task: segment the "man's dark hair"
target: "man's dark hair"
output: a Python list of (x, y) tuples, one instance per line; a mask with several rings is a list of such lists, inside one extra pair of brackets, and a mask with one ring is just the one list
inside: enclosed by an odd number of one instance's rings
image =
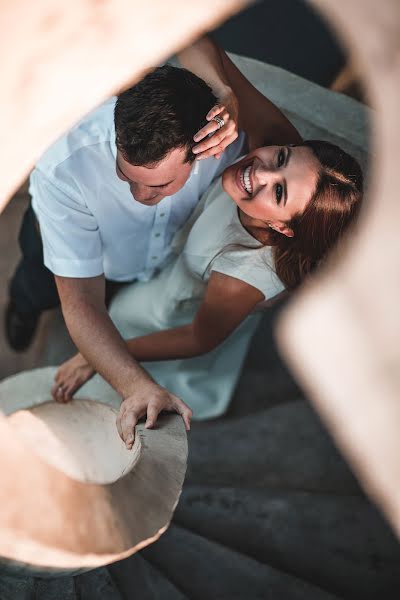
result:
[(166, 65), (158, 68), (146, 75), (144, 79), (118, 96), (114, 112), (116, 135), (116, 143), (125, 160), (134, 165), (142, 166), (155, 164), (162, 160), (174, 148), (187, 148), (186, 161), (192, 161), (195, 157), (192, 152), (192, 148), (195, 144), (193, 137), (198, 130), (206, 124), (206, 114), (217, 101), (212, 91), (204, 81), (187, 70)]

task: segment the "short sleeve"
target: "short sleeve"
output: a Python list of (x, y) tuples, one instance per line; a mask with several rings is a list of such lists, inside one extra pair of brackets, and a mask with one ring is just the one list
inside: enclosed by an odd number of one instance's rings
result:
[(256, 248), (258, 249), (248, 248), (226, 249), (214, 258), (209, 267), (209, 271), (216, 271), (243, 281), (259, 290), (264, 296), (267, 301), (283, 291), (284, 286), (277, 276), (272, 266), (272, 255), (269, 247)]
[(31, 174), (29, 191), (32, 197), (32, 205), (39, 222), (43, 245), (45, 265), (56, 275), (67, 277), (94, 277), (103, 273), (102, 245), (98, 225), (95, 218), (88, 209), (77, 187), (70, 183), (55, 178), (51, 180), (40, 169), (35, 169)]

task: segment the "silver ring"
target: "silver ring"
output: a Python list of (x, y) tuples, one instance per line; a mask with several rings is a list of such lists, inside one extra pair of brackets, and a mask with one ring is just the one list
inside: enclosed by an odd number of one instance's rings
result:
[(214, 120), (218, 125), (218, 129), (221, 129), (225, 124), (225, 122), (223, 118), (218, 116), (215, 116), (211, 119)]
[(64, 388), (63, 384), (59, 384), (57, 389), (58, 393), (59, 391), (63, 391)]

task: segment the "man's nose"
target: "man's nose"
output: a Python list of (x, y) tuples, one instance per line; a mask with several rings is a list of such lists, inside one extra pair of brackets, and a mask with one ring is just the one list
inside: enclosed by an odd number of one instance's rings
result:
[(138, 201), (146, 201), (150, 200), (156, 196), (158, 194), (154, 192), (154, 190), (145, 186), (131, 184), (130, 186), (130, 190), (133, 197)]

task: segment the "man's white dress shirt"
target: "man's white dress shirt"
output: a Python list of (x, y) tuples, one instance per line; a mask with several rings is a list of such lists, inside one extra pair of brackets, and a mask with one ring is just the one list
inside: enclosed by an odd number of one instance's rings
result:
[(226, 149), (219, 161), (213, 158), (194, 162), (190, 176), (182, 189), (172, 196), (166, 197), (155, 206), (147, 206), (135, 201), (131, 194), (128, 183), (121, 181), (116, 174), (116, 154), (114, 116), (115, 98), (112, 98), (81, 121), (47, 150), (38, 162), (30, 178), (30, 193), (32, 197), (32, 205), (39, 221), (43, 243), (45, 265), (56, 275), (68, 277), (92, 277), (104, 274), (107, 279), (118, 281), (147, 280), (166, 263), (170, 252), (171, 241), (175, 233), (188, 219), (200, 198), (214, 179), (243, 153), (245, 137), (241, 132), (238, 139)]

